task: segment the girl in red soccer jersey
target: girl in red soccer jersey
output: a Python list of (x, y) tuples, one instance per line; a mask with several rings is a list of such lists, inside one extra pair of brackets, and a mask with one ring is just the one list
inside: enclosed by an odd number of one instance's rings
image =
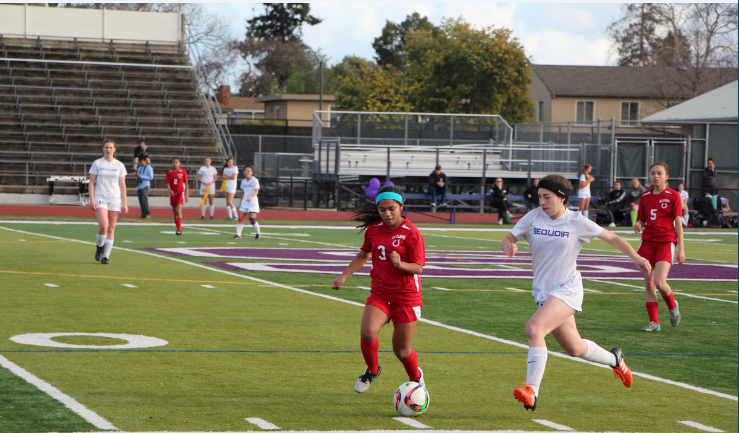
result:
[(177, 157), (172, 159), (172, 168), (166, 174), (166, 182), (170, 195), (170, 204), (173, 208), (174, 218), (176, 226), (176, 235), (182, 235), (181, 227), (182, 223), (182, 208), (184, 204), (189, 201), (188, 177), (185, 170), (180, 168), (180, 161)]
[(682, 199), (680, 193), (667, 186), (668, 172), (667, 164), (662, 161), (651, 166), (650, 175), (652, 182), (652, 189), (644, 193), (641, 197), (638, 214), (638, 219), (634, 227), (634, 232), (639, 233), (644, 228), (638, 254), (649, 260), (653, 270), (648, 274), (645, 273), (646, 299), (646, 306), (650, 322), (642, 331), (649, 332), (657, 332), (661, 330), (658, 317), (658, 300), (656, 292), (658, 290), (669, 308), (670, 322), (673, 327), (679, 324), (681, 317), (678, 306), (671, 289), (666, 280), (675, 255), (675, 247), (677, 243), (677, 258), (678, 264), (682, 264), (685, 260), (682, 225)]
[(415, 226), (402, 215), (404, 197), (402, 192), (394, 187), (384, 187), (378, 192), (375, 201), (357, 209), (353, 220), (361, 222), (360, 229), (365, 230), (365, 239), (360, 251), (341, 275), (332, 282), (332, 288), (338, 290), (344, 283), (346, 279), (364, 266), (371, 256), (372, 260), (371, 281), (371, 290), (362, 316), (360, 345), (367, 367), (355, 384), (355, 391), (361, 393), (367, 391), (372, 383), (381, 373), (378, 358), (379, 341), (377, 336), (381, 328), (391, 320), (395, 325), (392, 340), (394, 353), (404, 366), (410, 381), (415, 381), (425, 386), (423, 371), (418, 367), (416, 351), (410, 346), (417, 322), (421, 316), (422, 301), (420, 275), (425, 265), (425, 250), (422, 236)]

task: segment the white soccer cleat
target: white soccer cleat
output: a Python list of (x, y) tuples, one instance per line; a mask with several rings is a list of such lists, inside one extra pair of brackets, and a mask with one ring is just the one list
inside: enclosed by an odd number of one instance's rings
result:
[(419, 367), (418, 369), (421, 374), (421, 376), (416, 380), (414, 381), (425, 387), (425, 382), (423, 372), (421, 368)]
[(370, 387), (373, 381), (378, 377), (379, 377), (382, 371), (379, 365), (376, 373), (370, 373), (368, 369), (360, 376), (355, 385), (355, 391), (358, 393), (363, 393), (367, 391)]

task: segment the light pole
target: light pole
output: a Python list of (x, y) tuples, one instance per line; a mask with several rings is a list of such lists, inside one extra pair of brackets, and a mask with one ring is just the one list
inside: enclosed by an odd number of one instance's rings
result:
[(323, 59), (310, 49), (307, 49), (303, 52), (307, 54), (311, 52), (319, 63), (320, 73), (320, 78), (319, 99), (319, 111), (323, 111), (323, 80), (324, 82), (323, 73)]

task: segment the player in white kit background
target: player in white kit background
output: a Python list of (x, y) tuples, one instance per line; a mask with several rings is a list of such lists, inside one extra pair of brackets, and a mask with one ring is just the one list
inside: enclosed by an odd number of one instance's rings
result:
[(120, 212), (128, 213), (125, 179), (127, 172), (124, 165), (114, 157), (116, 149), (114, 140), (106, 140), (103, 145), (104, 157), (94, 161), (89, 171), (90, 177), (89, 192), (90, 198), (90, 208), (95, 212), (98, 224), (95, 259), (103, 264), (108, 264), (114, 241), (115, 226)]
[(202, 206), (201, 209), (201, 219), (205, 219), (206, 207), (210, 207), (210, 219), (213, 219), (214, 213), (214, 201), (216, 190), (216, 182), (218, 174), (217, 169), (211, 166), (211, 158), (207, 157), (204, 160), (204, 166), (201, 166), (198, 172), (198, 179), (200, 183), (200, 195), (204, 196), (206, 189), (208, 190), (208, 206)]
[(237, 188), (238, 167), (234, 165), (234, 161), (233, 158), (229, 158), (226, 162), (222, 171), (222, 177), (226, 184), (225, 196), (227, 205), (227, 220), (237, 220), (237, 210), (233, 203), (233, 201)]
[(241, 214), (238, 220), (236, 235), (231, 239), (241, 239), (243, 227), (242, 223), (246, 216), (249, 215), (249, 220), (256, 232), (255, 239), (261, 239), (260, 229), (256, 219), (257, 215), (260, 211), (258, 199), (258, 195), (260, 186), (258, 179), (253, 176), (253, 170), (251, 166), (246, 166), (244, 170), (245, 179), (242, 180), (241, 187), (243, 194), (239, 210)]
[(595, 224), (581, 213), (568, 210), (565, 206), (572, 186), (568, 180), (558, 175), (548, 175), (538, 183), (538, 194), (541, 207), (533, 210), (524, 216), (502, 242), (502, 249), (510, 259), (517, 253), (517, 241), (524, 239), (529, 243), (532, 256), (533, 294), (538, 309), (527, 323), (526, 332), (529, 346), (526, 382), (514, 391), (514, 397), (524, 404), (525, 409), (535, 409), (547, 359), (546, 336), (551, 333), (568, 354), (612, 367), (616, 376), (629, 388), (633, 382), (632, 374), (623, 360), (621, 348), (615, 347), (608, 352), (592, 341), (581, 339), (573, 315), (582, 312), (583, 289), (581, 275), (576, 268), (576, 259), (584, 244), (597, 237), (613, 246), (633, 260), (638, 269), (649, 273), (650, 265), (647, 260), (639, 256), (625, 240)]

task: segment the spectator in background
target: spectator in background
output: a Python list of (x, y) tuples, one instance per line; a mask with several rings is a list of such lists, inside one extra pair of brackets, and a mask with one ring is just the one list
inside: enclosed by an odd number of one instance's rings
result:
[(627, 194), (626, 202), (630, 208), (630, 215), (631, 227), (636, 223), (639, 207), (640, 199), (642, 195), (646, 190), (640, 183), (639, 179), (633, 177), (632, 181), (632, 188)]
[(712, 158), (708, 158), (707, 167), (703, 171), (703, 182), (702, 180), (703, 192), (705, 194), (716, 195), (715, 180), (716, 175), (716, 171), (714, 163)]
[[(497, 178), (490, 192), (491, 201), (491, 205), (497, 208), (499, 217), (496, 224), (512, 224), (510, 220), (512, 216), (508, 210), (511, 206), (511, 204), (506, 197), (508, 192), (504, 185), (503, 178)], [(538, 198), (538, 191), (537, 196)]]
[(147, 163), (151, 166), (151, 163), (148, 151), (148, 147), (143, 139), (138, 142), (138, 146), (134, 150), (133, 166), (135, 171), (137, 170), (138, 164), (141, 159), (146, 159)]
[(437, 195), (440, 195), (441, 202), (441, 206), (447, 206), (445, 201), (446, 197), (448, 180), (447, 175), (443, 173), (440, 165), (436, 165), (435, 169), (429, 176), (429, 193), (431, 196), (431, 206), (437, 206)]
[(622, 189), (622, 185), (620, 181), (616, 181), (614, 184), (614, 189), (607, 194), (607, 198), (599, 209), (605, 210), (610, 220), (609, 227), (616, 227), (614, 216), (614, 213), (624, 209), (627, 195), (626, 191)]
[(688, 227), (689, 212), (688, 203), (689, 195), (685, 188), (684, 183), (680, 182), (677, 186), (677, 190), (680, 194), (682, 202), (682, 223), (683, 227)]
[(591, 196), (590, 183), (594, 181), (594, 177), (590, 175), (592, 168), (590, 164), (584, 164), (579, 180), (579, 189), (578, 193), (579, 205), (579, 210), (587, 219), (589, 215), (589, 208)]
[(538, 187), (539, 180), (540, 179), (536, 178), (532, 180), (532, 185), (525, 190), (524, 195), (527, 201), (527, 206), (529, 210), (533, 209), (539, 206)]
[(141, 218), (151, 218), (150, 215), (148, 200), (148, 196), (150, 191), (150, 181), (154, 179), (154, 175), (152, 167), (148, 165), (146, 157), (140, 160), (140, 165), (137, 169), (136, 178), (137, 176), (137, 193), (141, 210)]

